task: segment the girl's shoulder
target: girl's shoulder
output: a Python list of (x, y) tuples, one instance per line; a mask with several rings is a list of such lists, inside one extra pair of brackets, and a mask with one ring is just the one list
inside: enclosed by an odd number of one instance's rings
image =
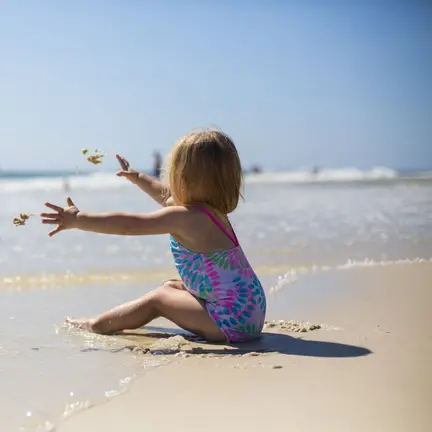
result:
[(180, 231), (186, 232), (190, 232), (201, 228), (205, 225), (206, 221), (206, 215), (204, 215), (198, 210), (190, 206), (176, 205), (170, 205), (161, 210), (172, 220), (173, 224), (180, 229)]
[(181, 232), (176, 233), (175, 240), (179, 241), (185, 248), (200, 253), (209, 253), (218, 251), (229, 250), (234, 247), (238, 246), (238, 242), (230, 224), (228, 218), (226, 226), (222, 221), (220, 216), (216, 217), (212, 211), (205, 207), (197, 205), (195, 206), (178, 206), (178, 212), (182, 214), (184, 219)]

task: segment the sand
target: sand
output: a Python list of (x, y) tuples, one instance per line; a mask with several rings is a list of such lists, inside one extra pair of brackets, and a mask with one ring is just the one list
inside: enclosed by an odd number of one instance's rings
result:
[[(432, 359), (430, 306), (432, 302), (432, 263), (363, 268), (310, 275), (276, 294), (268, 303), (277, 304), (274, 310), (282, 319), (304, 320), (315, 325), (302, 332), (294, 332), (296, 325), (269, 325), (261, 342), (236, 347), (200, 344), (198, 340), (173, 339), (171, 355), (165, 353), (167, 363), (142, 375), (134, 381), (129, 392), (100, 405), (78, 413), (61, 422), (57, 430), (61, 432), (92, 431), (250, 431), (329, 431), (426, 432), (432, 429), (432, 374), (430, 370)], [(130, 342), (123, 344), (126, 349), (149, 345), (141, 342), (139, 333), (124, 336)], [(152, 343), (164, 343), (159, 336), (152, 339)], [(140, 336), (148, 341), (144, 330)], [(136, 355), (153, 355), (148, 352)]]

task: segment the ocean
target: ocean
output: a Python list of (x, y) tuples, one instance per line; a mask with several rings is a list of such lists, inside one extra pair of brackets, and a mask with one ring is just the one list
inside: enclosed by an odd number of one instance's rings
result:
[[(67, 173), (3, 173), (0, 177), (0, 371), (2, 386), (0, 397), (0, 431), (53, 431), (59, 419), (125, 391), (135, 377), (170, 360), (165, 356), (139, 356), (117, 348), (125, 343), (114, 338), (72, 332), (61, 324), (66, 316), (89, 316), (141, 295), (175, 274), (166, 236), (130, 237), (107, 236), (75, 231), (64, 232), (50, 239), (47, 235), (49, 228), (40, 224), (37, 217), (32, 217), (25, 226), (15, 228), (11, 220), (21, 212), (37, 214), (44, 210), (43, 202), (64, 203), (66, 194), (70, 195), (78, 207), (87, 211), (148, 212), (158, 206), (137, 188), (109, 173), (78, 175)], [(246, 175), (245, 199), (231, 218), (242, 246), (261, 279), (268, 295), (268, 317), (276, 319), (287, 319), (276, 306), (279, 290), (294, 289), (296, 280), (310, 273), (384, 265), (392, 266), (432, 259), (432, 173), (399, 173), (387, 168), (378, 168), (368, 171), (350, 169), (315, 172), (302, 171)]]

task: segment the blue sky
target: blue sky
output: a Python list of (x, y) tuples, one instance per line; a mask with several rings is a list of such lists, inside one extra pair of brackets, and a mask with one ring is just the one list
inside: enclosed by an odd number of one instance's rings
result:
[[(0, 2), (0, 168), (7, 169), (72, 169), (81, 161), (80, 150), (85, 147), (123, 153), (137, 167), (149, 167), (154, 149), (166, 152), (176, 140), (195, 126), (218, 125), (236, 140), (245, 168), (256, 162), (269, 169), (285, 169), (318, 165), (326, 167), (356, 166), (362, 168), (382, 165), (398, 168), (431, 168), (432, 159), (432, 3), (425, 1), (241, 1), (155, 1), (121, 0), (17, 1)], [(114, 161), (103, 164), (103, 169), (112, 169), (116, 166)]]

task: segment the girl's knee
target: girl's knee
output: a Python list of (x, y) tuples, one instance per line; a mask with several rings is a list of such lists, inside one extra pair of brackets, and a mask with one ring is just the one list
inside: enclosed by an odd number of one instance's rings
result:
[(177, 279), (170, 279), (163, 284), (162, 287), (167, 287), (171, 289), (175, 289), (183, 291), (186, 290), (186, 289), (182, 281)]
[(168, 281), (162, 285), (157, 288), (147, 295), (147, 300), (149, 304), (154, 311), (157, 316), (165, 316), (168, 309), (172, 308), (172, 304), (178, 297), (178, 291), (184, 291), (181, 289), (182, 283), (179, 281)]
[(152, 306), (155, 310), (159, 316), (164, 316), (167, 307), (173, 299), (173, 288), (169, 284), (165, 283), (153, 291), (150, 302), (151, 302)]
[(155, 289), (151, 294), (149, 301), (150, 305), (156, 309), (159, 312), (167, 296), (167, 290), (171, 289), (164, 284)]

